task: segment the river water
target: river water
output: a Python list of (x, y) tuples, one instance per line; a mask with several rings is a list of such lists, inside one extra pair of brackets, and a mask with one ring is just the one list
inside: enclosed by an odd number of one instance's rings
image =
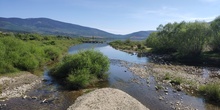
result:
[[(101, 52), (107, 56), (111, 60), (110, 68), (108, 72), (109, 73), (109, 77), (108, 81), (104, 82), (100, 82), (95, 88), (110, 87), (119, 89), (127, 93), (135, 98), (147, 107), (153, 110), (169, 110), (174, 109), (174, 105), (180, 104), (185, 105), (184, 107), (194, 108), (200, 110), (206, 110), (204, 109), (214, 110), (212, 109), (220, 110), (219, 108), (205, 103), (204, 99), (193, 96), (187, 95), (183, 92), (172, 92), (175, 90), (170, 87), (166, 88), (169, 94), (167, 94), (163, 91), (156, 91), (155, 88), (156, 82), (153, 76), (149, 76), (147, 84), (146, 78), (145, 80), (136, 75), (132, 73), (125, 67), (121, 65), (120, 61), (123, 61), (140, 64), (146, 64), (151, 60), (146, 57), (137, 57), (137, 55), (133, 55), (117, 50), (106, 44), (79, 44), (81, 45), (74, 46), (69, 49), (69, 54), (73, 54), (78, 52), (79, 50), (90, 49), (92, 48)], [(52, 80), (50, 76), (48, 76), (48, 71), (49, 71), (46, 67), (44, 73), (43, 79), (44, 77), (44, 82), (38, 86), (33, 90), (29, 91), (27, 94), (28, 98), (22, 99), (24, 98), (13, 98), (5, 102), (8, 105), (1, 109), (10, 110), (37, 110), (41, 109), (46, 110), (62, 110), (67, 109), (70, 105), (74, 103), (75, 99), (79, 96), (82, 95), (85, 90), (73, 91), (63, 90), (56, 82)], [(159, 96), (164, 98), (167, 100), (160, 100)], [(138, 79), (139, 83), (133, 82)], [(185, 108), (180, 108), (183, 109)]]

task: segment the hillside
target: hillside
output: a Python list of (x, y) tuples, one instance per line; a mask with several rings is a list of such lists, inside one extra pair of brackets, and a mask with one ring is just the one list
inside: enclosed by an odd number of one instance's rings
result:
[(140, 40), (145, 39), (153, 32), (156, 32), (154, 31), (150, 31), (152, 30), (148, 31), (143, 31), (135, 32), (124, 36), (128, 37), (127, 38)]
[(29, 18), (25, 19), (17, 18), (4, 18), (0, 17), (0, 30), (14, 31), (19, 32), (27, 32), (45, 34), (59, 35), (78, 36), (82, 36), (89, 37), (94, 36), (98, 37), (111, 38), (115, 38), (126, 39), (132, 37), (145, 38), (153, 31), (144, 31), (136, 32), (131, 34), (125, 35), (118, 35), (106, 32), (98, 29), (82, 26), (74, 24), (67, 23), (50, 19), (46, 18)]

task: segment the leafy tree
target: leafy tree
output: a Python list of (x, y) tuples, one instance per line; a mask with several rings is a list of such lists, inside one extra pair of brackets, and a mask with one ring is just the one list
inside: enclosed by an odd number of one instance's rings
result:
[(195, 57), (201, 54), (205, 45), (205, 44), (211, 35), (210, 36), (211, 32), (209, 25), (208, 24), (204, 22), (200, 22), (196, 21), (197, 22), (189, 23), (183, 23), (179, 25), (181, 25), (177, 32), (177, 36), (178, 36), (176, 40), (174, 41), (177, 43), (176, 46), (177, 51), (180, 56), (187, 57)]
[(211, 46), (214, 51), (216, 51), (220, 52), (220, 16), (218, 17), (213, 21), (212, 20), (211, 26), (213, 33), (213, 38), (211, 42)]
[(211, 34), (211, 32), (210, 28), (208, 24), (204, 22), (200, 22), (196, 21), (197, 22), (191, 22), (187, 23), (183, 21), (184, 22), (178, 23), (172, 23), (174, 24), (169, 23), (165, 25), (166, 26), (160, 25), (157, 29), (159, 30), (155, 33), (152, 33), (148, 38), (146, 41), (146, 45), (150, 47), (152, 47), (154, 52), (167, 53), (176, 53), (181, 57), (194, 57), (200, 55), (203, 50), (204, 47), (207, 43), (210, 38)]
[(146, 45), (150, 47), (152, 47), (154, 52), (166, 53), (175, 52), (176, 50), (175, 43), (174, 39), (175, 41), (175, 31), (177, 23), (172, 23), (174, 24), (169, 23), (167, 24), (165, 26), (161, 25), (159, 25), (158, 29), (157, 27), (157, 32), (151, 34), (146, 41)]

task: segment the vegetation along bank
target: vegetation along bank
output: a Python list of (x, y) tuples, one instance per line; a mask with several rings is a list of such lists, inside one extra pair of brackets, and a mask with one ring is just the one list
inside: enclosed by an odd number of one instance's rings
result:
[(22, 96), (26, 91), (31, 89), (37, 84), (41, 83), (41, 78), (35, 75), (37, 75), (42, 74), (42, 70), (46, 65), (60, 61), (63, 56), (67, 51), (69, 46), (78, 44), (82, 41), (79, 39), (74, 39), (69, 37), (63, 36), (55, 36), (35, 34), (25, 33), (10, 33), (0, 32), (0, 92), (1, 90), (0, 98), (4, 100), (9, 98)]
[[(115, 41), (110, 43), (110, 45), (117, 49), (128, 50), (135, 50), (134, 48), (142, 50), (142, 51), (146, 49), (147, 54), (156, 54), (170, 56), (163, 59), (169, 60), (183, 64), (187, 64), (205, 66), (215, 66), (219, 67), (220, 61), (220, 17), (218, 17), (210, 23), (202, 22), (198, 21), (192, 22), (187, 22), (183, 21), (179, 23), (175, 22), (173, 23), (169, 23), (165, 25), (161, 25), (157, 28), (157, 32), (153, 32), (145, 41), (138, 42), (126, 40), (127, 41)], [(155, 73), (163, 74), (160, 79), (170, 80), (172, 84), (181, 85), (186, 85), (197, 92), (204, 96), (207, 100), (216, 102), (220, 102), (220, 89), (219, 85), (220, 83), (219, 79), (215, 79), (218, 77), (213, 77), (208, 80), (201, 77), (199, 74), (202, 74), (201, 71), (195, 71), (198, 75), (195, 79), (184, 77), (182, 76), (186, 75), (184, 72), (178, 72), (182, 70), (175, 69), (180, 67), (177, 65), (170, 65), (164, 64), (166, 65), (160, 65), (156, 66), (164, 69), (161, 71)], [(171, 74), (171, 73), (168, 67), (171, 67), (171, 71), (175, 70), (180, 74)], [(201, 83), (197, 84), (194, 80), (199, 78), (203, 79)], [(145, 48), (138, 48), (139, 44)], [(183, 67), (184, 71), (188, 69)], [(154, 66), (151, 68), (153, 69), (156, 67)], [(135, 43), (138, 46), (134, 46)], [(196, 67), (191, 67), (194, 68)]]
[(61, 58), (63, 54), (67, 52), (69, 46), (74, 45), (80, 43), (80, 40), (71, 38), (70, 37), (56, 36), (47, 36), (36, 34), (24, 34), (4, 33), (0, 33), (0, 74), (4, 74), (21, 71), (28, 71), (34, 73), (34, 71), (40, 68), (45, 66), (47, 64), (59, 61)]
[(108, 76), (109, 75), (105, 73), (108, 71), (110, 63), (108, 57), (103, 55), (101, 52), (94, 50), (83, 50), (85, 51), (80, 51), (76, 54), (65, 56), (61, 62), (51, 70), (50, 75), (52, 76), (60, 82), (61, 84), (70, 89), (77, 89), (84, 88), (97, 82), (98, 81), (103, 80), (107, 80)]

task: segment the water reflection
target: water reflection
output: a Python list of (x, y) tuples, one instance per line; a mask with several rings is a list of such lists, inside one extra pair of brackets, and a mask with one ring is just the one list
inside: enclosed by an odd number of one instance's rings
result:
[(105, 55), (108, 56), (109, 59), (115, 59), (122, 60), (135, 63), (143, 63), (141, 64), (148, 62), (148, 58), (146, 57), (137, 57), (137, 54), (133, 55), (128, 53), (117, 50), (106, 44), (94, 44), (90, 43), (92, 44), (86, 43), (88, 44), (82, 44), (75, 46), (74, 46), (69, 49), (69, 53), (72, 54), (73, 54), (79, 51), (79, 50), (90, 49), (94, 48), (95, 50), (99, 50), (101, 52)]

